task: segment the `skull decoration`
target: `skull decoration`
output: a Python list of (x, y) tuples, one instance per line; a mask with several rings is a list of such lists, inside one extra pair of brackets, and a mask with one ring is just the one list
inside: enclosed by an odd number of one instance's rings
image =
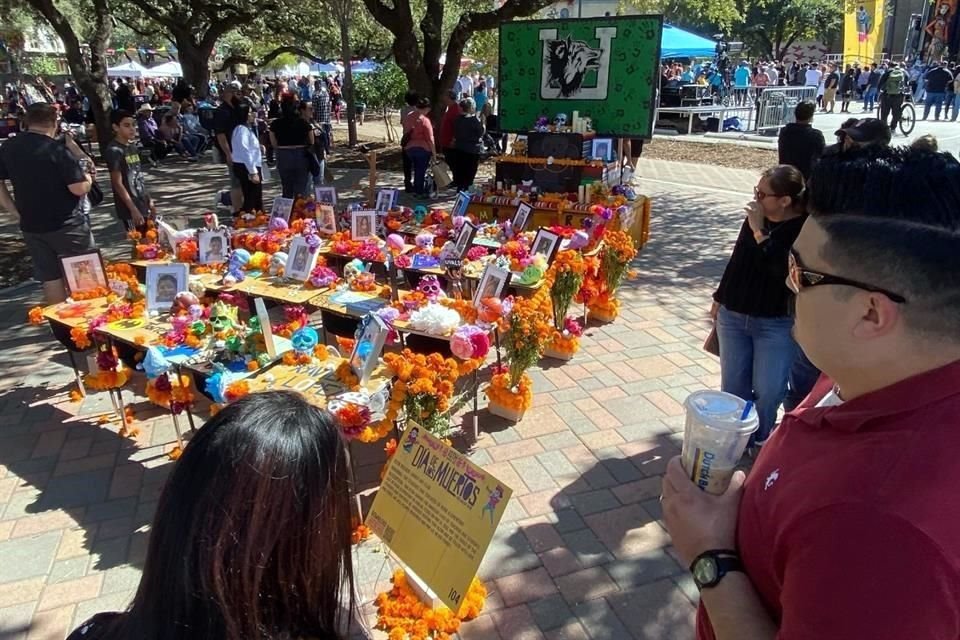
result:
[(227, 272), (223, 279), (224, 284), (234, 284), (244, 280), (245, 276), (243, 271), (243, 267), (248, 264), (251, 258), (251, 254), (246, 249), (237, 249), (232, 252), (228, 261)]
[(413, 214), (414, 219), (417, 224), (422, 224), (428, 213), (427, 207), (423, 205), (419, 205), (415, 207)]
[(315, 348), (319, 341), (319, 337), (317, 331), (313, 328), (308, 326), (300, 329), (294, 332), (291, 337), (291, 341), (294, 349), (297, 353), (302, 354), (312, 355)]
[(344, 266), (344, 279), (347, 283), (351, 283), (359, 274), (365, 271), (365, 266), (363, 262), (358, 259), (353, 259)]
[(434, 302), (441, 297), (442, 289), (436, 276), (434, 275), (425, 275), (420, 280), (417, 288), (430, 302)]
[(555, 116), (554, 123), (557, 127), (565, 127), (567, 123), (568, 118), (566, 113), (559, 113)]
[(434, 234), (428, 232), (424, 232), (417, 235), (415, 239), (415, 242), (418, 248), (425, 250), (428, 250), (433, 247), (434, 239), (435, 238)]
[(215, 332), (222, 333), (236, 327), (238, 308), (225, 304), (221, 300), (213, 304), (211, 308), (210, 319), (210, 323)]
[(274, 253), (270, 260), (268, 271), (271, 276), (275, 276), (279, 275), (281, 271), (285, 269), (288, 258), (288, 254), (279, 250), (278, 252)]

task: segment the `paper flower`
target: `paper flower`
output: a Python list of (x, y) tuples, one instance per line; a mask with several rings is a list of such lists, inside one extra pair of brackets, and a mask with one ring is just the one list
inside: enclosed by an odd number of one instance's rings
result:
[(491, 348), (487, 331), (475, 325), (463, 325), (455, 330), (451, 340), (451, 350), (454, 355), (461, 359), (466, 360), (477, 358), (485, 358)]
[(460, 323), (460, 317), (457, 312), (439, 304), (431, 303), (411, 313), (409, 323), (413, 329), (434, 335), (446, 335), (452, 332)]

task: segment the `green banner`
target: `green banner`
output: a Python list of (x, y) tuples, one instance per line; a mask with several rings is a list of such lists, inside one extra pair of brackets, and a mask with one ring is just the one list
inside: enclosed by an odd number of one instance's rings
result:
[(662, 27), (662, 15), (648, 15), (581, 19), (521, 21), (502, 23), (500, 27), (499, 91), (499, 118), (501, 131), (526, 132), (532, 129), (538, 117), (547, 115), (551, 120), (559, 113), (565, 113), (570, 120), (573, 111), (592, 119), (593, 129), (601, 136), (650, 138), (652, 134)]

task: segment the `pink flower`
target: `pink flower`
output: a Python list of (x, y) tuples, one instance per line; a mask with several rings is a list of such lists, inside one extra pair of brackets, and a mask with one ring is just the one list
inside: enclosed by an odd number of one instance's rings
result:
[(487, 247), (481, 246), (475, 246), (467, 251), (466, 256), (467, 259), (473, 261), (478, 260), (490, 254)]

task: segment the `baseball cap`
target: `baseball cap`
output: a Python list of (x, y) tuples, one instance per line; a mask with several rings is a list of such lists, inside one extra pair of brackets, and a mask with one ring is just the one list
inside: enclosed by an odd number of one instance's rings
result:
[(875, 144), (884, 145), (889, 145), (891, 138), (891, 132), (889, 126), (883, 121), (876, 118), (865, 118), (860, 120), (855, 124), (838, 130), (834, 133), (838, 134), (843, 133), (852, 140), (862, 145), (871, 145)]
[(240, 91), (242, 87), (241, 83), (237, 80), (233, 80), (225, 85), (224, 89), (229, 90)]

